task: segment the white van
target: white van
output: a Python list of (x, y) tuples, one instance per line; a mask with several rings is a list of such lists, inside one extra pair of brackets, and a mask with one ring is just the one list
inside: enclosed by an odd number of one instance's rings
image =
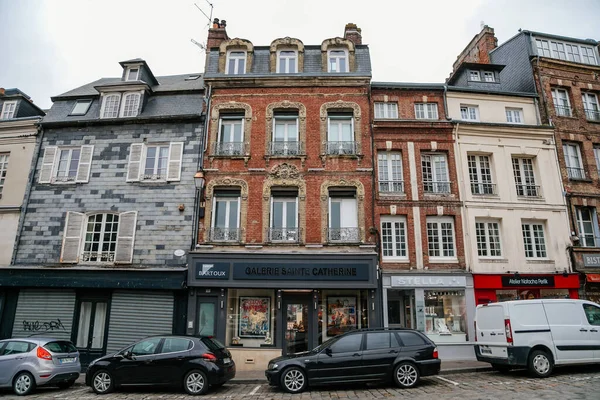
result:
[(600, 305), (589, 301), (570, 299), (543, 299), (541, 300), (523, 300), (492, 303), (477, 306), (475, 322), (476, 339), (475, 352), (478, 361), (488, 362), (497, 370), (506, 371), (513, 367), (526, 366), (536, 377), (546, 377), (550, 375), (555, 365), (600, 363)]

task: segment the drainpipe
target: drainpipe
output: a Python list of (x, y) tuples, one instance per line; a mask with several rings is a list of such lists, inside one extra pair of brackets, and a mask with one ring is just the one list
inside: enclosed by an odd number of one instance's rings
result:
[(447, 84), (444, 84), (444, 92), (443, 99), (444, 105), (445, 119), (448, 120), (449, 120), (448, 114), (447, 95), (447, 91), (448, 87)]

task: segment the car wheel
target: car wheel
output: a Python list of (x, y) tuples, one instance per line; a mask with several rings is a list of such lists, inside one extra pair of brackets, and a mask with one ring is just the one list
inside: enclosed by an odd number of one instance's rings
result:
[(112, 375), (108, 371), (104, 370), (99, 370), (93, 375), (92, 380), (92, 388), (95, 393), (100, 394), (106, 394), (112, 392), (114, 388), (114, 381)]
[(530, 354), (528, 362), (528, 369), (535, 377), (544, 378), (548, 377), (552, 373), (553, 367), (553, 361), (551, 357), (547, 352), (540, 350), (535, 350)]
[(501, 373), (506, 373), (510, 371), (511, 369), (511, 367), (506, 365), (500, 364), (491, 364), (491, 367), (495, 370)]
[(304, 371), (297, 367), (292, 367), (285, 370), (281, 376), (280, 381), (281, 388), (285, 391), (289, 393), (299, 393), (305, 390), (307, 386), (307, 377)]
[(35, 390), (36, 384), (33, 376), (28, 372), (20, 372), (15, 378), (13, 382), (13, 389), (15, 393), (20, 396), (31, 394)]
[(185, 392), (190, 395), (197, 395), (204, 394), (208, 390), (209, 386), (206, 374), (199, 370), (192, 370), (186, 374), (184, 380), (183, 384)]
[(74, 385), (75, 381), (76, 380), (69, 380), (71, 381), (63, 382), (62, 382), (58, 384), (57, 385), (59, 389), (65, 389), (69, 388)]
[(417, 385), (419, 380), (420, 374), (416, 366), (409, 362), (402, 362), (395, 368), (394, 373), (394, 380), (397, 385), (402, 388), (411, 388)]

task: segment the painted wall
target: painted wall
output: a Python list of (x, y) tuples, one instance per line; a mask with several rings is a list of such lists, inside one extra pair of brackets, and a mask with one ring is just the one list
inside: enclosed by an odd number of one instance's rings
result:
[(448, 111), (449, 117), (457, 121), (462, 120), (460, 110), (461, 105), (471, 105), (478, 106), (479, 110), (479, 121), (490, 123), (507, 123), (506, 114), (506, 108), (519, 108), (523, 110), (524, 125), (535, 125), (539, 124), (538, 112), (532, 98), (526, 97), (507, 96), (460, 92), (447, 92)]

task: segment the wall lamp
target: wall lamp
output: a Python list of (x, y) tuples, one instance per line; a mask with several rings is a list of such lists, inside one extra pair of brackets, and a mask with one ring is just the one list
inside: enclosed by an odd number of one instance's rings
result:
[(204, 218), (205, 206), (204, 195), (203, 190), (205, 185), (206, 179), (205, 181), (204, 171), (201, 169), (196, 172), (194, 176), (194, 183), (196, 188), (199, 192), (199, 205), (198, 214), (199, 218)]

